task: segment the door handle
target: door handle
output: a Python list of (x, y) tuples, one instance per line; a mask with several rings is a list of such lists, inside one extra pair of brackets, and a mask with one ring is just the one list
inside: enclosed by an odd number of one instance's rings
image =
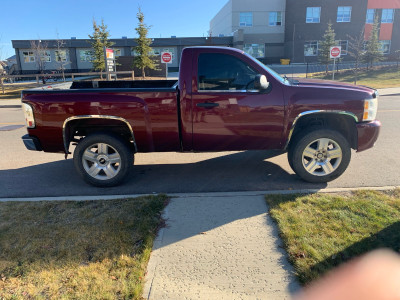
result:
[(219, 103), (197, 103), (196, 106), (198, 107), (207, 108), (211, 108), (218, 107), (219, 105)]

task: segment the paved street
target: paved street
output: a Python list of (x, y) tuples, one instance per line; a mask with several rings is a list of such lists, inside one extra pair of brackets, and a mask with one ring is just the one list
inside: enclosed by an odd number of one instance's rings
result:
[(376, 146), (368, 151), (353, 154), (352, 160), (348, 169), (340, 178), (328, 184), (310, 184), (299, 179), (290, 168), (287, 161), (286, 154), (280, 155), (274, 152), (262, 151), (229, 152), (219, 153), (160, 153), (138, 154), (135, 159), (135, 169), (127, 183), (123, 186), (104, 189), (91, 187), (83, 182), (75, 172), (71, 158), (64, 160), (64, 155), (30, 151), (25, 149), (20, 137), (26, 133), (26, 129), (17, 127), (24, 124), (23, 114), (20, 108), (0, 108), (0, 197), (24, 197), (47, 196), (127, 194), (156, 193), (248, 191), (302, 189), (306, 188), (321, 189), (328, 187), (352, 187), (400, 185), (400, 148), (398, 144), (400, 137), (399, 127), (400, 109), (400, 95), (380, 97), (378, 118), (382, 121), (383, 127)]

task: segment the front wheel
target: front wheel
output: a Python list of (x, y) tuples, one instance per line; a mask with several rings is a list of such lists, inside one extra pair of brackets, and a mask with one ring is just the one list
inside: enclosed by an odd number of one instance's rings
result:
[(133, 164), (133, 153), (124, 141), (113, 135), (100, 133), (87, 136), (78, 144), (74, 152), (74, 164), (76, 169), (80, 175), (86, 182), (95, 186), (104, 187), (108, 187), (115, 186), (123, 182), (125, 178), (130, 171)]
[(291, 167), (296, 174), (306, 181), (314, 183), (324, 183), (336, 179), (345, 171), (349, 164), (351, 156), (351, 150), (348, 141), (339, 132), (327, 129), (318, 129), (307, 133), (301, 134), (296, 137), (289, 149), (288, 154), (288, 159)]

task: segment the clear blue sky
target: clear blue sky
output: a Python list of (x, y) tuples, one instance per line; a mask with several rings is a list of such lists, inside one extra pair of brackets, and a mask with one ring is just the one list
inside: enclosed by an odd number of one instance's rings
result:
[(102, 17), (110, 32), (112, 38), (120, 38), (124, 36), (131, 38), (136, 37), (135, 28), (137, 24), (136, 14), (140, 5), (145, 17), (145, 23), (152, 26), (148, 36), (152, 38), (176, 36), (181, 37), (206, 36), (209, 29), (209, 22), (228, 0), (203, 0), (199, 1), (183, 0), (70, 0), (42, 0), (38, 1), (18, 0), (1, 0), (0, 35), (0, 59), (5, 59), (15, 54), (14, 50), (11, 45), (11, 40), (50, 39), (55, 39), (57, 30), (61, 39), (80, 38), (88, 38), (88, 34), (92, 34), (92, 22), (93, 18), (100, 22)]

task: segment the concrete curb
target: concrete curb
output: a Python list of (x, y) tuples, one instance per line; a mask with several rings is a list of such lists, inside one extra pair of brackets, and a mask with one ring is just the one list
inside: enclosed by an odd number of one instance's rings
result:
[[(392, 190), (400, 188), (400, 186), (383, 186), (379, 187), (363, 187), (341, 188), (313, 189), (285, 190), (255, 191), (227, 192), (196, 193), (167, 193), (169, 196), (178, 198), (183, 197), (195, 197), (199, 198), (206, 197), (232, 197), (255, 196), (265, 195), (284, 194), (300, 194), (323, 193), (340, 193), (361, 190), (368, 190), (381, 191)], [(154, 194), (129, 194), (127, 195), (116, 195), (94, 196), (73, 196), (51, 197), (42, 197), (20, 198), (0, 198), (0, 202), (21, 202), (50, 201), (84, 201), (105, 200), (109, 200), (125, 198), (134, 198), (142, 196), (156, 195)]]

